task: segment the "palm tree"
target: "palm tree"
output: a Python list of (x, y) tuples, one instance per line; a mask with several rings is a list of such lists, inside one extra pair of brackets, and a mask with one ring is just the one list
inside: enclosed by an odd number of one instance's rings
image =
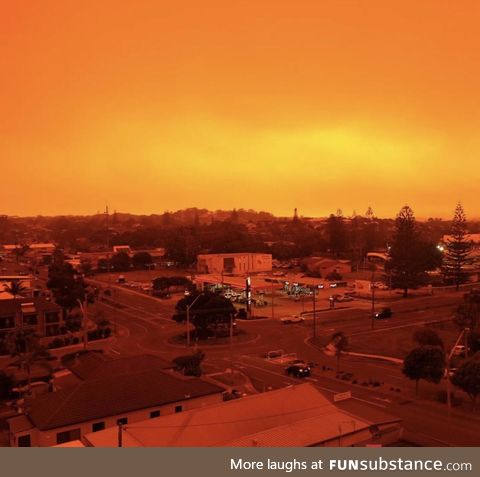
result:
[(38, 336), (32, 332), (27, 330), (18, 330), (9, 334), (7, 338), (7, 346), (11, 356), (16, 358), (11, 364), (26, 373), (27, 377), (27, 387), (30, 391), (31, 383), (31, 376), (33, 365), (43, 366), (50, 374), (53, 369), (49, 362), (51, 355), (47, 348), (40, 344)]
[(331, 342), (334, 345), (336, 352), (335, 354), (337, 358), (337, 373), (341, 372), (340, 371), (340, 360), (342, 352), (348, 347), (348, 339), (344, 333), (342, 332), (337, 332), (332, 335)]
[(5, 289), (8, 293), (12, 294), (14, 298), (16, 298), (22, 295), (22, 294), (26, 289), (26, 288), (21, 282), (17, 281), (12, 281), (9, 286), (8, 285)]

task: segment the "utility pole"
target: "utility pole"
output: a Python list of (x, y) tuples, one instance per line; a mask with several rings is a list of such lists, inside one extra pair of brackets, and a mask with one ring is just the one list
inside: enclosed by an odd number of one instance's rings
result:
[(80, 307), (80, 309), (82, 313), (82, 334), (83, 344), (84, 350), (87, 350), (88, 343), (87, 322), (87, 301), (86, 299), (82, 302), (79, 298), (77, 301)]
[(466, 345), (465, 344), (466, 355), (468, 355), (468, 351), (467, 334), (470, 330), (469, 328), (466, 328), (460, 332), (460, 334), (450, 352), (446, 358), (446, 373), (447, 373), (446, 377), (447, 381), (447, 398), (448, 416), (448, 420), (450, 423), (451, 415), (451, 406), (452, 408), (451, 392), (450, 365), (453, 354), (457, 346), (462, 340), (464, 337)]
[(272, 281), (271, 290), (271, 315), (272, 321), (274, 318), (274, 288), (273, 283)]
[(376, 267), (377, 266), (373, 265), (370, 288), (371, 286), (371, 327), (372, 331), (374, 329), (375, 317), (375, 275)]
[(199, 294), (193, 301), (191, 304), (186, 306), (186, 345), (188, 349), (190, 346), (190, 310), (198, 299), (203, 295)]
[(123, 425), (124, 424), (120, 423), (118, 425), (118, 447), (123, 447)]

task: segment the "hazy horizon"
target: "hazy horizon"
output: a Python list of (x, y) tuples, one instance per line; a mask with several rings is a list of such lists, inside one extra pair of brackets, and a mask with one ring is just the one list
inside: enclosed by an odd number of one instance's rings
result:
[(480, 179), (479, 150), (479, 68), (478, 2), (407, 1), (394, 5), (381, 1), (349, 2), (301, 0), (295, 3), (270, 0), (258, 3), (212, 0), (165, 5), (144, 0), (132, 3), (103, 0), (79, 7), (72, 3), (53, 0), (49, 2), (12, 2), (4, 6), (0, 23), (0, 99), (3, 114), (0, 120), (0, 154), (3, 174), (2, 213), (25, 216), (92, 213), (107, 202), (119, 210), (143, 213), (157, 209), (181, 209), (195, 203), (200, 207), (268, 209), (277, 215), (289, 216), (296, 206), (304, 216), (324, 216), (341, 207), (345, 214), (363, 213), (370, 204), (379, 217), (394, 216), (405, 202), (410, 204), (418, 217), (450, 217), (458, 200), (463, 202), (467, 215), (480, 215), (477, 186)]

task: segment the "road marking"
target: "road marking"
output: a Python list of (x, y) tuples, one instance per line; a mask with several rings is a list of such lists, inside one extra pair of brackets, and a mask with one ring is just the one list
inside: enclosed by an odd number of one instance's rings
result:
[[(387, 406), (371, 401), (366, 400), (352, 395), (352, 399), (372, 405), (377, 407), (386, 408)], [(250, 364), (248, 364), (247, 367), (251, 367), (275, 376), (279, 377), (283, 376), (279, 373), (275, 372)], [(315, 384), (316, 387), (321, 390), (334, 394), (338, 393), (338, 390), (334, 390), (329, 388), (327, 388), (318, 384)], [(293, 384), (297, 384), (296, 380)], [(292, 384), (290, 381), (288, 384)]]
[(111, 348), (110, 351), (116, 354), (120, 355), (121, 353), (115, 349), (113, 348)]
[(306, 379), (306, 380), (314, 382), (318, 382), (318, 379), (309, 377), (308, 377), (304, 379)]

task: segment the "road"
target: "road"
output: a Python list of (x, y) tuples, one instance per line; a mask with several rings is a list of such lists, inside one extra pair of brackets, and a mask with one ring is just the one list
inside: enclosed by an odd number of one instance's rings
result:
[[(238, 327), (246, 330), (252, 339), (245, 343), (229, 346), (201, 346), (206, 353), (205, 369), (207, 373), (221, 372), (228, 368), (233, 368), (243, 373), (259, 391), (266, 391), (298, 383), (299, 379), (286, 377), (283, 366), (266, 361), (263, 357), (268, 350), (282, 349), (287, 353), (294, 353), (300, 358), (316, 363), (309, 381), (329, 397), (338, 392), (351, 391), (353, 398), (338, 405), (348, 410), (365, 413), (368, 408), (384, 411), (403, 419), (406, 430), (424, 437), (430, 445), (452, 445), (475, 446), (480, 444), (480, 421), (472, 415), (468, 416), (454, 409), (450, 421), (446, 417), (446, 406), (433, 401), (433, 397), (446, 383), (437, 386), (422, 382), (420, 398), (414, 395), (414, 383), (403, 376), (399, 366), (383, 362), (350, 357), (343, 357), (340, 364), (342, 372), (350, 373), (355, 377), (349, 381), (337, 380), (336, 359), (328, 356), (309, 343), (313, 330), (313, 320), (307, 313), (305, 323), (284, 326), (279, 320), (270, 319), (239, 322)], [(97, 305), (115, 325), (117, 333), (106, 351), (115, 356), (149, 353), (170, 359), (186, 352), (185, 348), (172, 346), (167, 339), (186, 330), (183, 325), (179, 325), (172, 320), (173, 303), (148, 297), (138, 292), (117, 287), (111, 300)], [(327, 338), (336, 330), (340, 330), (351, 336), (374, 333), (381, 340), (384, 333), (393, 333), (400, 327), (414, 327), (420, 324), (451, 319), (452, 312), (459, 300), (459, 295), (449, 294), (402, 301), (390, 305), (395, 311), (395, 319), (375, 322), (375, 329), (371, 330), (371, 317), (365, 306), (357, 307), (353, 304), (346, 308), (317, 312), (316, 335)]]

